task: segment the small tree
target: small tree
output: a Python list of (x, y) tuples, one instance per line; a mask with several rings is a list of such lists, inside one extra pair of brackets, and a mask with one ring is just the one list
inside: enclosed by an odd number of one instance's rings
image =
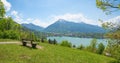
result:
[(49, 44), (52, 44), (52, 40), (50, 39), (48, 40)]
[(55, 38), (53, 41), (53, 44), (57, 44), (57, 42)]
[(97, 39), (92, 39), (90, 44), (87, 48), (88, 51), (92, 52), (96, 52)]
[(102, 54), (104, 50), (105, 46), (104, 47), (103, 43), (100, 43), (98, 46), (97, 52), (98, 54)]

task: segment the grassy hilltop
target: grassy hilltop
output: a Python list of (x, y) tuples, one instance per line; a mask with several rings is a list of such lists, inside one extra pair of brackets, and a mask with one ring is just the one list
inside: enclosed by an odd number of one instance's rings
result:
[(26, 47), (20, 46), (22, 45), (10, 44), (12, 45), (8, 44), (0, 45), (0, 63), (108, 63), (115, 60), (115, 59), (108, 57), (104, 57), (106, 56), (99, 55), (92, 53), (84, 51), (76, 50), (78, 49), (73, 49), (57, 45), (53, 45), (44, 43), (40, 43), (38, 44), (44, 48), (40, 49), (33, 49)]

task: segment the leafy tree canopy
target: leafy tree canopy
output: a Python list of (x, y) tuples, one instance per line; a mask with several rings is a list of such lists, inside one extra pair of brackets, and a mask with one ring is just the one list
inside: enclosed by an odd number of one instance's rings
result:
[(5, 11), (4, 5), (1, 1), (1, 0), (0, 1), (0, 18), (3, 18), (4, 17), (6, 12)]
[(107, 14), (113, 12), (117, 10), (120, 10), (120, 0), (96, 0), (96, 4), (98, 8), (102, 9), (102, 10), (107, 12)]

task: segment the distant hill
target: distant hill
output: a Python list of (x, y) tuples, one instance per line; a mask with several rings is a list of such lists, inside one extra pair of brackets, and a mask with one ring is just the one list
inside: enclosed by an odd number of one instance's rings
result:
[(66, 21), (68, 20), (59, 19), (59, 20), (52, 24), (46, 28), (45, 27), (44, 31), (49, 32), (61, 32), (59, 33), (66, 32), (76, 32), (89, 33), (104, 33), (105, 31), (103, 28), (95, 25), (92, 25), (81, 22), (82, 23), (77, 23)]
[(32, 24), (32, 23), (28, 24), (21, 24), (22, 26), (31, 30), (40, 31), (41, 31), (45, 28)]

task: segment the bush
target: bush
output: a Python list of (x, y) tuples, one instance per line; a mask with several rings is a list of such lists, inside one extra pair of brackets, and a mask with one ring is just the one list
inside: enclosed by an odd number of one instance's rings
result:
[(86, 47), (87, 51), (93, 52), (97, 52), (96, 51), (97, 40), (96, 39), (92, 39), (90, 45)]
[(59, 44), (62, 46), (71, 47), (73, 45), (71, 43), (65, 40), (61, 42), (63, 43)]
[(112, 57), (116, 59), (120, 62), (120, 44), (118, 44), (119, 40), (111, 39), (113, 40), (108, 40), (108, 44), (105, 50), (104, 51), (105, 53), (109, 53), (111, 57)]
[(98, 54), (102, 54), (104, 50), (105, 47), (101, 42), (98, 46), (97, 52)]
[(3, 32), (3, 34), (2, 38), (5, 39), (20, 39), (20, 36), (18, 32), (12, 30), (8, 30), (8, 31)]
[(73, 45), (73, 48), (76, 48), (76, 45)]
[(41, 42), (44, 43), (45, 42), (43, 37), (42, 39), (41, 37)]
[(78, 46), (77, 50), (78, 49), (83, 50), (85, 47), (81, 44), (82, 45)]

